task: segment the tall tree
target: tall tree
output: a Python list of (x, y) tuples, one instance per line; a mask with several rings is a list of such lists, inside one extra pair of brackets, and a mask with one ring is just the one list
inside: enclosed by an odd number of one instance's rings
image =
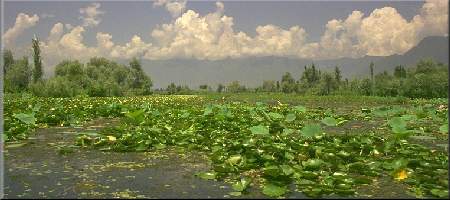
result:
[(276, 88), (275, 82), (272, 80), (264, 80), (263, 82), (262, 89), (263, 91), (268, 92), (275, 92)]
[(220, 84), (218, 84), (217, 91), (219, 93), (221, 93), (225, 87), (224, 85)]
[(133, 57), (131, 61), (130, 62), (130, 67), (135, 70), (138, 71), (142, 71), (142, 69), (141, 65), (139, 61), (136, 57)]
[(131, 86), (133, 88), (139, 88), (144, 90), (144, 93), (149, 93), (151, 89), (152, 85), (152, 82), (150, 78), (146, 76), (143, 70), (142, 69), (140, 61), (135, 57), (130, 61), (130, 65), (129, 63), (132, 72), (131, 72), (133, 80)]
[(33, 75), (33, 81), (35, 82), (41, 79), (42, 77), (43, 72), (42, 71), (42, 62), (40, 54), (39, 40), (35, 35), (33, 39), (32, 39), (33, 57), (34, 64)]
[(240, 92), (244, 92), (246, 90), (245, 86), (241, 85), (240, 85), (239, 81), (232, 81), (227, 87), (227, 91), (233, 93)]
[(300, 79), (302, 83), (306, 88), (310, 88), (315, 86), (320, 80), (321, 73), (320, 70), (317, 70), (313, 62), (311, 67), (309, 67), (305, 66), (304, 71)]
[(396, 66), (394, 72), (394, 76), (397, 78), (406, 78), (406, 72), (405, 68), (401, 65), (397, 65), (399, 66)]
[(177, 91), (177, 87), (173, 82), (169, 85), (168, 86), (166, 90), (168, 93), (169, 94), (175, 94)]
[(323, 88), (324, 94), (329, 95), (334, 88), (333, 89), (333, 85), (334, 83), (332, 74), (331, 74), (327, 72), (326, 71), (323, 75)]
[(9, 70), (13, 64), (14, 62), (14, 58), (12, 53), (11, 50), (5, 50), (3, 53), (3, 59), (4, 65), (3, 63), (4, 76), (8, 70), (9, 72)]
[(371, 83), (371, 95), (374, 95), (374, 64), (371, 60), (370, 64), (369, 68), (370, 67)]
[(285, 93), (289, 93), (293, 92), (295, 85), (295, 81), (292, 76), (289, 72), (286, 72), (282, 77), (281, 83), (282, 91)]
[(341, 72), (338, 66), (336, 66), (335, 69), (335, 79), (338, 84), (341, 82), (342, 77)]

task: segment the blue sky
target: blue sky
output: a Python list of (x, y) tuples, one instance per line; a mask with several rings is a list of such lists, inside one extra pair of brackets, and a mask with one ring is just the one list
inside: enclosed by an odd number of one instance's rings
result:
[[(403, 17), (409, 20), (417, 14), (424, 1), (364, 1), (360, 2), (352, 1), (342, 2), (282, 1), (278, 2), (272, 1), (222, 1), (225, 6), (225, 15), (235, 18), (235, 30), (241, 30), (251, 35), (255, 35), (255, 29), (258, 25), (275, 24), (283, 28), (288, 28), (295, 25), (299, 25), (305, 28), (313, 41), (318, 41), (325, 29), (327, 21), (333, 19), (344, 19), (354, 10), (362, 11), (366, 15), (370, 14), (374, 9), (389, 6), (396, 8)], [(101, 9), (105, 11), (102, 21), (96, 28), (86, 32), (86, 43), (91, 44), (95, 43), (95, 31), (110, 32), (118, 43), (125, 43), (136, 33), (146, 40), (150, 40), (150, 31), (158, 24), (171, 22), (171, 15), (162, 7), (154, 7), (152, 2), (137, 1), (133, 2), (99, 1), (92, 1), (101, 3)], [(57, 1), (53, 2), (43, 1), (33, 2), (5, 1), (4, 27), (6, 31), (14, 25), (16, 16), (20, 13), (37, 14), (52, 14), (54, 17), (44, 19), (38, 24), (18, 39), (17, 44), (28, 43), (33, 32), (42, 37), (47, 37), (52, 26), (58, 22), (62, 22), (76, 25), (80, 23), (79, 14), (79, 8), (89, 5), (91, 1), (70, 2)], [(188, 1), (186, 5), (187, 9), (191, 9), (201, 14), (206, 14), (215, 10), (215, 1)]]
[(12, 49), (16, 54), (27, 54), (31, 39), (35, 33), (41, 40), (41, 46), (45, 63), (51, 65), (62, 59), (71, 58), (85, 60), (93, 56), (100, 56), (116, 59), (128, 59), (135, 56), (153, 60), (179, 58), (188, 58), (213, 60), (253, 56), (278, 56), (317, 59), (329, 59), (345, 57), (384, 56), (403, 53), (413, 47), (425, 37), (448, 35), (448, 2), (444, 0), (410, 1), (331, 1), (327, 2), (291, 1), (278, 2), (272, 1), (199, 1), (173, 0), (157, 0), (157, 2), (149, 1), (126, 2), (110, 1), (82, 1), (78, 2), (48, 1), (25, 2), (21, 1), (6, 1), (4, 9), (4, 27), (2, 38), (6, 48)]

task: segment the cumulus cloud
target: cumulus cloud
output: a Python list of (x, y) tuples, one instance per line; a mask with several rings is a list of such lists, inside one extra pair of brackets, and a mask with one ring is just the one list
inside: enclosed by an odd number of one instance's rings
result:
[(321, 37), (320, 42), (308, 45), (304, 47), (304, 52), (308, 52), (306, 57), (334, 58), (339, 57), (343, 55), (350, 57), (359, 57), (363, 53), (358, 46), (353, 43), (358, 40), (358, 36), (361, 30), (361, 26), (362, 20), (364, 14), (359, 11), (354, 11), (344, 20), (340, 20), (334, 19), (327, 22), (325, 32)]
[(165, 6), (165, 7), (171, 14), (173, 18), (180, 16), (184, 11), (186, 7), (186, 0), (156, 0), (153, 5), (156, 6)]
[(429, 35), (448, 35), (448, 1), (442, 0), (427, 0), (423, 6), (420, 11), (420, 15), (415, 16), (414, 21), (416, 23), (420, 23), (424, 24), (420, 27), (419, 37), (423, 38)]
[(284, 56), (297, 54), (301, 51), (300, 47), (304, 44), (306, 37), (306, 33), (304, 29), (298, 26), (294, 26), (287, 30), (285, 30), (275, 25), (258, 26), (256, 29), (257, 35), (253, 38), (242, 32), (235, 32), (233, 28), (234, 23), (233, 18), (224, 15), (224, 5), (220, 2), (216, 2), (216, 11), (203, 16), (190, 9), (170, 24), (164, 24), (154, 29), (151, 34), (156, 43), (156, 45), (146, 53), (145, 57), (149, 59), (169, 59), (175, 57), (203, 59), (214, 60), (228, 58), (233, 58), (247, 56), (254, 56), (275, 55)]
[(112, 35), (108, 33), (98, 32), (96, 36), (97, 44), (96, 46), (88, 46), (83, 42), (84, 37), (83, 35), (86, 30), (83, 26), (78, 26), (68, 29), (63, 23), (56, 23), (50, 31), (48, 39), (40, 43), (45, 65), (51, 67), (45, 70), (48, 75), (52, 72), (51, 68), (63, 59), (77, 59), (82, 61), (86, 61), (93, 56), (101, 56), (111, 58), (129, 59), (133, 57), (138, 57), (144, 55), (146, 51), (151, 48), (151, 43), (145, 43), (139, 36), (134, 35), (129, 42), (124, 45), (116, 45), (112, 40)]
[(98, 25), (101, 21), (101, 18), (98, 17), (106, 12), (99, 10), (100, 6), (100, 3), (92, 3), (92, 4), (84, 8), (80, 8), (80, 10), (79, 11), (82, 16), (78, 17), (83, 20), (83, 26), (88, 27), (94, 27)]
[(7, 46), (13, 45), (17, 37), (21, 35), (25, 30), (32, 27), (36, 25), (39, 20), (39, 16), (35, 15), (31, 16), (24, 13), (19, 13), (16, 18), (16, 20), (14, 26), (10, 28), (3, 34), (2, 39), (4, 43), (4, 46), (9, 47)]
[[(360, 57), (365, 55), (378, 56), (384, 56), (404, 53), (413, 47), (425, 37), (430, 36), (441, 36), (448, 35), (448, 6), (446, 1), (440, 0), (427, 0), (420, 10), (419, 14), (414, 16), (412, 20), (408, 21), (401, 16), (395, 8), (387, 7), (376, 9), (368, 16), (364, 18), (359, 11), (355, 11), (349, 16), (343, 25), (340, 20), (332, 20), (328, 22), (326, 30), (321, 41), (322, 53), (334, 46), (335, 52), (316, 57), (320, 58), (325, 57), (329, 58), (344, 57)], [(335, 35), (340, 33), (340, 38), (329, 35)]]
[[(138, 35), (134, 35), (126, 44), (115, 44), (111, 33), (98, 32), (96, 36), (97, 43), (89, 46), (83, 42), (83, 34), (90, 27), (85, 24), (78, 26), (60, 23), (55, 24), (51, 30), (47, 39), (42, 44), (44, 62), (55, 65), (60, 60), (70, 58), (86, 60), (93, 56), (102, 56), (110, 58), (127, 59), (134, 57), (141, 57), (154, 60), (178, 58), (192, 58), (204, 60), (214, 60), (254, 56), (282, 56), (315, 59), (329, 59), (345, 57), (351, 57), (355, 58), (367, 55), (376, 56), (384, 56), (404, 53), (414, 46), (424, 37), (438, 35), (448, 35), (448, 7), (444, 1), (426, 1), (418, 14), (409, 21), (401, 16), (395, 8), (387, 7), (376, 9), (368, 15), (356, 10), (352, 12), (344, 19), (331, 19), (324, 25), (325, 29), (319, 41), (315, 42), (308, 41), (308, 35), (306, 30), (300, 26), (295, 26), (284, 28), (271, 24), (256, 26), (256, 36), (250, 36), (243, 32), (234, 30), (234, 18), (225, 15), (224, 3), (216, 2), (216, 11), (203, 15), (191, 10), (177, 13), (181, 14), (168, 23), (159, 25), (151, 31), (152, 42), (146, 42)], [(18, 19), (15, 26), (8, 31), (10, 38), (33, 24), (33, 17), (21, 15)], [(154, 5), (165, 6), (174, 2), (167, 0), (159, 0)], [(92, 4), (95, 10), (101, 6)]]
[(408, 22), (399, 14), (395, 8), (387, 7), (381, 9), (377, 9), (372, 12), (370, 16), (362, 20), (361, 29), (359, 36), (360, 43), (359, 46), (367, 52), (367, 55), (379, 56), (383, 56), (395, 54), (402, 54), (414, 46), (417, 41), (417, 29), (414, 22)]
[(147, 51), (152, 47), (152, 43), (145, 43), (139, 36), (135, 35), (134, 35), (130, 41), (131, 42), (129, 42), (122, 46), (118, 45), (114, 46), (113, 50), (111, 52), (111, 57), (116, 58), (124, 58), (129, 59), (133, 57), (140, 57), (144, 55), (146, 51)]
[(219, 2), (215, 3), (217, 8), (215, 12), (202, 16), (190, 9), (170, 24), (163, 24), (152, 31), (152, 35), (158, 46), (147, 52), (146, 57), (150, 59), (167, 59), (175, 57), (206, 59), (222, 59), (227, 57), (264, 56), (270, 55), (279, 56), (293, 56), (301, 58), (322, 59), (330, 59), (344, 57), (360, 57), (365, 55), (378, 56), (385, 56), (395, 54), (403, 54), (414, 46), (424, 37), (434, 35), (446, 35), (448, 28), (447, 22), (448, 12), (448, 7), (444, 1), (429, 0), (425, 3), (421, 9), (419, 14), (409, 21), (402, 17), (395, 8), (387, 7), (376, 9), (366, 17), (363, 12), (355, 10), (345, 19), (331, 19), (325, 26), (325, 31), (318, 42), (307, 42), (307, 33), (301, 26), (295, 26), (285, 29), (271, 24), (256, 27), (256, 37), (250, 37), (245, 33), (241, 32), (237, 33), (233, 30), (233, 18), (224, 15), (224, 5)]
[[(85, 28), (81, 26), (77, 26), (69, 30), (70, 29), (65, 28), (65, 25), (61, 23), (56, 23), (50, 31), (48, 39), (40, 43), (42, 54), (43, 59), (43, 63), (47, 66), (52, 67), (59, 62), (64, 59), (78, 59), (84, 61), (98, 54), (98, 49), (102, 49), (100, 48), (87, 46), (83, 41), (83, 33), (85, 32)], [(44, 70), (46, 73), (50, 73), (50, 67)]]
[(223, 15), (223, 3), (217, 3), (217, 8), (215, 12), (203, 16), (190, 9), (172, 23), (168, 24), (164, 24), (154, 29), (151, 34), (158, 47), (150, 49), (145, 56), (150, 59), (167, 59), (175, 57), (206, 59), (221, 59), (229, 56), (232, 57), (239, 56), (239, 48), (246, 43), (247, 36), (241, 32), (238, 37), (233, 30), (233, 18), (229, 17)]

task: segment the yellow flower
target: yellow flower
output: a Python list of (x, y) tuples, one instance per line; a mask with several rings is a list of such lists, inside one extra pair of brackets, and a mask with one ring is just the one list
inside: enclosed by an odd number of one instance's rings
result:
[(407, 173), (405, 169), (403, 169), (395, 173), (395, 179), (399, 181), (403, 180), (404, 179), (408, 178), (408, 177)]
[(108, 140), (111, 141), (116, 141), (116, 137), (112, 136), (107, 136)]

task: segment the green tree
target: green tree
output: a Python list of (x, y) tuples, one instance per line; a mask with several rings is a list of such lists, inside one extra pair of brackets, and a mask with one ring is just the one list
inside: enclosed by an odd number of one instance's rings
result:
[(395, 67), (394, 72), (394, 76), (397, 78), (406, 78), (406, 72), (405, 68), (401, 65), (399, 65)]
[(5, 85), (4, 84), (5, 90), (5, 91), (13, 93), (16, 92), (21, 92), (26, 90), (30, 82), (31, 76), (31, 71), (29, 66), (28, 59), (27, 57), (24, 57), (20, 60), (16, 60), (12, 65), (5, 75), (4, 79)]
[(135, 70), (138, 71), (142, 71), (142, 67), (140, 62), (139, 61), (136, 57), (133, 57), (131, 61), (130, 62), (130, 67)]
[(323, 72), (325, 73), (322, 73), (321, 86), (322, 84), (321, 90), (321, 94), (326, 95), (328, 95), (332, 93), (332, 92), (336, 87), (335, 81), (333, 75), (327, 72)]
[(341, 72), (338, 66), (335, 66), (335, 72), (334, 76), (335, 74), (334, 79), (336, 80), (337, 84), (340, 84), (341, 82), (342, 77)]
[(233, 93), (242, 92), (246, 91), (246, 90), (245, 86), (240, 85), (239, 81), (234, 81), (230, 83), (227, 87), (227, 91)]
[(314, 64), (314, 62), (311, 67), (304, 66), (304, 70), (300, 79), (301, 80), (301, 84), (304, 89), (308, 89), (313, 87), (320, 81), (321, 73), (318, 69), (317, 71), (316, 68)]
[(166, 87), (166, 91), (169, 93), (167, 94), (175, 94), (177, 91), (177, 85), (176, 87), (175, 83), (171, 82), (173, 83), (169, 84), (167, 88)]
[(281, 85), (281, 90), (285, 93), (289, 93), (294, 92), (295, 82), (295, 81), (292, 76), (289, 72), (287, 72), (282, 76)]
[(6, 74), (9, 70), (10, 69), (14, 62), (14, 58), (12, 52), (9, 50), (5, 50), (3, 53), (3, 65), (4, 75), (6, 75)]
[(417, 98), (441, 98), (448, 97), (448, 67), (441, 64), (436, 64), (433, 60), (429, 59), (425, 59), (418, 62), (416, 66), (416, 69), (411, 71), (411, 75), (408, 75), (404, 85), (404, 95), (408, 97)]
[(264, 80), (263, 82), (262, 89), (263, 91), (268, 92), (275, 92), (276, 90), (276, 86), (274, 81), (272, 80)]
[(224, 90), (225, 86), (221, 84), (218, 84), (217, 91), (219, 93), (220, 93)]
[(71, 61), (73, 60), (65, 60), (56, 65), (55, 70), (55, 76), (65, 76), (70, 80), (74, 81), (78, 81), (82, 79), (80, 77), (85, 76), (84, 65), (77, 60)]
[(42, 62), (40, 54), (39, 40), (36, 36), (34, 37), (36, 38), (32, 39), (33, 57), (34, 64), (33, 75), (33, 82), (36, 82), (42, 79), (43, 72), (42, 69)]
[(360, 94), (365, 95), (371, 95), (372, 89), (372, 81), (370, 79), (366, 78), (362, 80), (360, 85), (359, 88)]
[(380, 73), (376, 75), (375, 74), (374, 80), (375, 78), (374, 95), (381, 96), (397, 96), (398, 92), (398, 88), (396, 86), (397, 83), (391, 75), (386, 71), (382, 72), (384, 73)]
[[(76, 61), (65, 60), (56, 65), (55, 70), (55, 77), (53, 77), (48, 80), (42, 80), (44, 83), (37, 82), (30, 85), (32, 93), (38, 96), (59, 96), (79, 94), (86, 94), (90, 96), (112, 96), (135, 95), (145, 95), (153, 93), (151, 89), (152, 85), (151, 79), (142, 71), (141, 71), (135, 66), (141, 64), (134, 62), (128, 67), (104, 58), (93, 57), (85, 64)], [(52, 92), (54, 88), (63, 90), (60, 92)], [(76, 89), (65, 88), (63, 87), (72, 87)], [(41, 91), (50, 91), (45, 94)]]
[(137, 95), (146, 95), (151, 93), (152, 82), (150, 78), (149, 77), (145, 75), (144, 71), (142, 69), (141, 64), (137, 58), (133, 58), (130, 62), (129, 64), (131, 69), (131, 78), (130, 76), (131, 82), (131, 88), (133, 88), (135, 92), (133, 92)]
[(374, 95), (374, 63), (371, 61), (369, 66), (370, 70), (371, 81), (371, 85), (370, 94), (373, 95)]

